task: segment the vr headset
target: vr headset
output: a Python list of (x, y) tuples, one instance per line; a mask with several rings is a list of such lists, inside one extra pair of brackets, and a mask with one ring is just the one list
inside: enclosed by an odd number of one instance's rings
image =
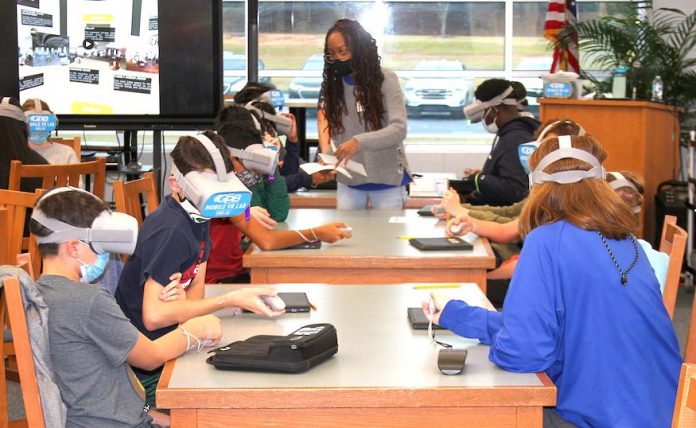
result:
[(292, 123), (291, 120), (284, 116), (279, 114), (274, 115), (266, 112), (254, 106), (250, 102), (243, 107), (257, 115), (261, 119), (270, 121), (275, 123), (278, 134), (283, 135), (288, 135), (290, 132)]
[(63, 222), (57, 219), (46, 216), (41, 209), (41, 202), (58, 193), (70, 191), (84, 192), (97, 199), (97, 197), (84, 190), (72, 187), (61, 187), (46, 193), (39, 201), (32, 213), (31, 218), (53, 232), (46, 236), (34, 236), (39, 244), (58, 243), (63, 243), (73, 239), (79, 240), (89, 244), (94, 251), (99, 254), (110, 252), (125, 254), (132, 254), (136, 246), (138, 231), (138, 224), (136, 218), (123, 213), (106, 210), (96, 217), (89, 228), (77, 227)]
[(56, 129), (58, 122), (56, 116), (49, 111), (42, 108), (42, 102), (38, 99), (33, 99), (34, 109), (25, 111), (25, 113), (29, 127), (29, 139), (31, 143), (38, 145), (44, 144), (52, 132)]
[[(555, 126), (564, 122), (565, 121), (554, 121), (545, 127), (539, 135), (537, 139), (534, 141), (518, 145), (518, 156), (526, 174), (531, 172), (528, 164), (528, 160), (544, 140), (548, 132), (550, 132)], [(584, 129), (578, 124), (579, 129), (578, 136), (584, 136), (586, 133)]]
[(270, 175), (274, 174), (276, 168), (279, 160), (279, 153), (275, 147), (267, 147), (260, 143), (258, 144), (252, 144), (243, 149), (229, 148), (231, 154), (241, 160), (245, 168), (251, 170), (255, 170), (263, 174)]
[[(634, 184), (619, 172), (609, 172), (606, 174), (610, 174), (616, 179), (608, 183), (613, 190), (617, 190), (621, 188), (627, 187), (633, 189), (636, 193), (640, 193)], [(634, 213), (638, 213), (641, 211), (641, 207), (642, 206), (638, 205), (632, 208)]]
[(28, 120), (22, 109), (10, 103), (10, 97), (3, 97), (0, 103), (0, 116), (4, 117), (8, 117), (19, 121), (27, 123)]
[(464, 107), (464, 113), (467, 119), (472, 123), (478, 123), (483, 119), (484, 113), (488, 108), (502, 104), (509, 105), (517, 105), (517, 100), (514, 98), (506, 98), (513, 92), (513, 88), (509, 86), (508, 88), (504, 90), (501, 94), (485, 102), (477, 99), (475, 102)]
[[(588, 178), (600, 178), (605, 179), (605, 171), (598, 159), (588, 152), (580, 149), (573, 148), (570, 135), (558, 136), (559, 144), (559, 148), (546, 155), (529, 175), (529, 185), (530, 190), (534, 184), (553, 182), (560, 184), (568, 184), (575, 183)], [(589, 170), (572, 170), (553, 173), (547, 173), (543, 171), (554, 162), (567, 158), (573, 158), (588, 163), (593, 167)]]
[(233, 172), (227, 173), (221, 153), (211, 140), (204, 135), (192, 136), (203, 145), (210, 154), (214, 162), (216, 173), (192, 171), (184, 175), (173, 165), (172, 172), (177, 182), (187, 197), (198, 210), (203, 217), (210, 218), (232, 217), (242, 213), (249, 207), (252, 194), (241, 182)]

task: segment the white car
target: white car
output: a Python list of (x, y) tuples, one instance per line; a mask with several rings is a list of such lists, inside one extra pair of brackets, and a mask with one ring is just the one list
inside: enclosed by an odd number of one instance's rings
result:
[[(471, 79), (451, 75), (447, 77), (436, 77), (438, 73), (433, 73), (433, 77), (414, 77), (409, 79), (404, 88), (408, 116), (417, 116), (423, 114), (447, 114), (458, 117), (463, 116), (463, 108), (469, 101), (471, 97)], [(423, 60), (418, 63), (415, 70), (420, 71), (448, 71), (453, 72), (466, 70), (464, 66), (460, 61), (442, 60)]]

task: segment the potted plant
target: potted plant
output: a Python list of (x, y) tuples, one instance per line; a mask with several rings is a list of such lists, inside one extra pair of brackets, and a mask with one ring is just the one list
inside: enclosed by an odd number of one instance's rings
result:
[(555, 47), (564, 47), (577, 40), (582, 55), (588, 56), (591, 72), (583, 71), (580, 76), (595, 85), (598, 93), (610, 92), (611, 79), (602, 79), (592, 74), (592, 71), (612, 72), (619, 66), (629, 67), (630, 87), (636, 86), (636, 99), (651, 99), (651, 85), (655, 76), (661, 76), (664, 87), (663, 98), (664, 102), (681, 108), (682, 119), (687, 115), (696, 116), (696, 11), (688, 15), (681, 10), (669, 8), (654, 9), (651, 0), (624, 3), (624, 13), (617, 16), (607, 16), (567, 25), (560, 33)]

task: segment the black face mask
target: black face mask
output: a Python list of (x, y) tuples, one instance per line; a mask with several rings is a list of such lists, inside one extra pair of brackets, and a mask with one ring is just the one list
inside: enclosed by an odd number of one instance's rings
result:
[(343, 61), (336, 61), (332, 63), (332, 65), (334, 72), (337, 77), (342, 77), (351, 74), (352, 70), (351, 69), (350, 59)]

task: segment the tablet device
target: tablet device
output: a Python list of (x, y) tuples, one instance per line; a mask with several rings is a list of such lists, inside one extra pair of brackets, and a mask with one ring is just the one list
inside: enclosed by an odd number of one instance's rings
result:
[[(286, 313), (308, 313), (311, 309), (311, 305), (305, 292), (280, 292), (276, 294), (285, 304), (285, 309)], [(249, 313), (251, 311), (244, 309), (243, 312)]]
[(279, 292), (278, 295), (285, 303), (285, 308), (286, 312), (293, 313), (306, 312), (310, 312), (311, 305), (305, 292)]
[[(427, 330), (428, 328), (429, 322), (424, 313), (422, 307), (408, 307), (407, 310), (408, 318), (412, 328), (415, 330)], [(433, 328), (442, 330), (445, 329), (436, 324), (433, 324)]]
[(464, 250), (472, 250), (474, 245), (458, 237), (441, 237), (439, 238), (413, 238), (409, 240), (409, 243), (416, 248), (422, 251), (441, 251)]
[(319, 241), (314, 241), (316, 242), (304, 242), (294, 246), (286, 248), (287, 249), (317, 249), (321, 248), (323, 242)]

